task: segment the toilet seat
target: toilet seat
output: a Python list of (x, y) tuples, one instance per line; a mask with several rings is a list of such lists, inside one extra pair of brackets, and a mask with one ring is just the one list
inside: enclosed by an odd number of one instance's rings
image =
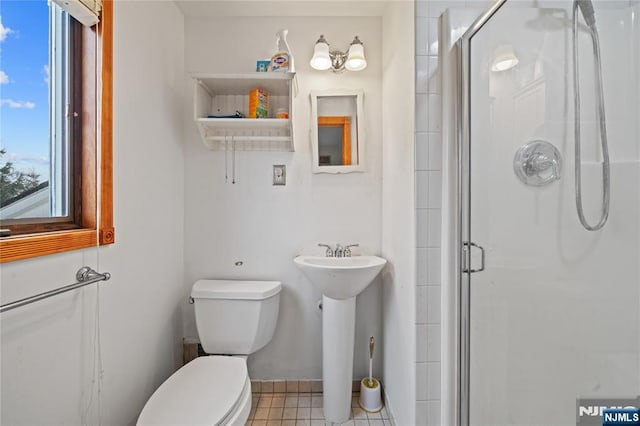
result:
[(144, 407), (136, 425), (244, 425), (249, 415), (251, 404), (251, 388), (245, 359), (237, 357), (219, 356), (206, 356), (197, 358), (184, 366), (167, 379), (154, 393)]

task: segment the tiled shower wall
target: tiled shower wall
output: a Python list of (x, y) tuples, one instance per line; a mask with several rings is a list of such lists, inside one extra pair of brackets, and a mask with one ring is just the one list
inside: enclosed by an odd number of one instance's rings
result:
[(438, 70), (438, 52), (437, 48), (438, 18), (439, 14), (433, 2), (417, 1), (416, 6), (416, 111), (416, 139), (415, 151), (417, 237), (416, 242), (417, 287), (416, 292), (416, 387), (416, 424), (421, 425), (440, 425), (441, 339), (440, 314), (440, 295), (441, 175), (441, 149), (440, 78)]
[(416, 296), (416, 387), (416, 425), (441, 426), (441, 266), (441, 206), (442, 190), (441, 83), (438, 59), (438, 24), (441, 13), (448, 8), (485, 7), (489, 0), (470, 0), (466, 1), (415, 1), (416, 31), (416, 85), (415, 104), (416, 124), (415, 151), (417, 239), (416, 258), (417, 269)]

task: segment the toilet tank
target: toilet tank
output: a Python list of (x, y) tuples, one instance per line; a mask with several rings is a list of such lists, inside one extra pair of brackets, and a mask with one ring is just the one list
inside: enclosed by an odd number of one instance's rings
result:
[(205, 280), (199, 280), (193, 285), (191, 295), (194, 300), (195, 318), (200, 341), (204, 351), (210, 354), (247, 355), (254, 353), (263, 347), (272, 339), (278, 318), (281, 283), (276, 281)]

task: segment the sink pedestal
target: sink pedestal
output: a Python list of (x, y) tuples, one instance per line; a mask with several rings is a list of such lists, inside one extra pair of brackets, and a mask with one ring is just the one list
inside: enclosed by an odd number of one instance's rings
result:
[(386, 264), (386, 260), (376, 256), (333, 257), (311, 256), (298, 256), (293, 260), (306, 276), (323, 294), (322, 336), (323, 356), (323, 391), (324, 413), (327, 422), (340, 423), (348, 421), (350, 415), (352, 387), (355, 323), (356, 296), (367, 288)]
[(323, 296), (322, 334), (323, 338), (323, 401), (325, 418), (327, 422), (340, 423), (347, 422), (350, 416), (352, 387), (355, 324), (355, 317), (356, 297), (340, 300)]

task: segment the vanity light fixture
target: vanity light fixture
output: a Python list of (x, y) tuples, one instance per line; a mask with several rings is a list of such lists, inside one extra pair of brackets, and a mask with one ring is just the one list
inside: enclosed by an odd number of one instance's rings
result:
[(317, 70), (331, 70), (337, 73), (345, 70), (354, 71), (360, 71), (366, 68), (367, 62), (364, 53), (364, 47), (358, 36), (355, 37), (346, 53), (336, 50), (331, 51), (328, 43), (322, 34), (315, 44), (313, 57), (310, 61), (311, 67)]

